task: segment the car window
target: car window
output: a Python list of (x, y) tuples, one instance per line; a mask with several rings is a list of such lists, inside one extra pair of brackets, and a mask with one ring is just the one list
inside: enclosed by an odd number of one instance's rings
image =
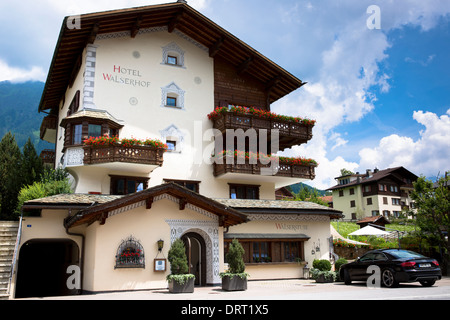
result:
[(376, 255), (375, 253), (374, 260), (380, 261), (384, 261), (388, 259), (387, 258), (383, 253), (377, 253)]
[(403, 259), (403, 258), (410, 259), (425, 258), (424, 256), (415, 252), (407, 250), (388, 250), (387, 252), (396, 258)]
[(367, 261), (372, 261), (374, 258), (374, 253), (368, 253), (364, 255), (360, 258), (361, 263), (362, 262)]

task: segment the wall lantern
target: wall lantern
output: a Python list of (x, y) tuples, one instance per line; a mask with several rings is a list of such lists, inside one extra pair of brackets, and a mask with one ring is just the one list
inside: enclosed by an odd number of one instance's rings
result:
[(158, 249), (159, 252), (161, 252), (163, 248), (164, 244), (164, 241), (160, 239), (160, 240), (157, 241)]
[(303, 268), (303, 275), (304, 279), (309, 279), (310, 277), (310, 268), (308, 267), (308, 263), (306, 263), (306, 264)]

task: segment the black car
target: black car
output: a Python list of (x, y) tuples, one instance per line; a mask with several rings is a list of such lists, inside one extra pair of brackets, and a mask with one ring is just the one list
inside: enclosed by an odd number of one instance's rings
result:
[[(388, 288), (397, 287), (400, 282), (414, 282), (418, 281), (424, 286), (433, 286), (436, 280), (440, 280), (442, 276), (438, 261), (432, 258), (429, 258), (412, 251), (397, 249), (385, 249), (383, 250), (375, 250), (367, 252), (366, 254), (354, 261), (341, 266), (340, 271), (340, 277), (348, 286), (353, 281), (367, 281), (374, 273), (373, 269), (379, 270), (380, 279), (380, 284)], [(372, 267), (368, 270), (369, 266), (376, 266), (380, 268)]]

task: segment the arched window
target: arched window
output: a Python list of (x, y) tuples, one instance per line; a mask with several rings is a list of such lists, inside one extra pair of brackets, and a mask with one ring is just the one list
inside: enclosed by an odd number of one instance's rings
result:
[(145, 268), (145, 257), (143, 248), (141, 244), (133, 237), (131, 236), (126, 239), (122, 241), (117, 251), (115, 268)]

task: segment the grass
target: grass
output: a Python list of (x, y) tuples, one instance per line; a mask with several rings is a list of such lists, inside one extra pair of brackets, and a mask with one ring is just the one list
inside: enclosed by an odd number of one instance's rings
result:
[[(349, 234), (361, 228), (354, 222), (342, 222), (332, 221), (331, 223), (334, 228), (345, 238), (347, 238)], [(411, 223), (392, 223), (388, 225), (386, 225), (386, 231), (390, 232), (391, 231), (395, 230), (409, 232), (415, 231), (415, 225)]]

